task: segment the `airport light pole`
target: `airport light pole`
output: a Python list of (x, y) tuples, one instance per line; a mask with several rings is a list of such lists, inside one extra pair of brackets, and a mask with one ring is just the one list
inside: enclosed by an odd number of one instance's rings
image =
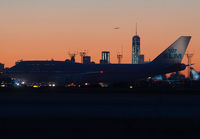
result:
[(195, 55), (192, 53), (187, 53), (186, 56), (187, 56), (188, 64), (189, 65), (188, 68), (188, 77), (190, 80), (190, 72), (191, 70), (190, 71), (191, 66), (192, 62), (191, 64), (192, 60), (191, 62), (193, 56)]

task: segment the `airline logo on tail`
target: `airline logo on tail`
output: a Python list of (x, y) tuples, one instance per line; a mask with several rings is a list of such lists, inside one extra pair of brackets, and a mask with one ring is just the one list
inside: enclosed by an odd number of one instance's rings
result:
[(178, 53), (177, 55), (177, 49), (168, 49), (168, 54), (165, 55), (165, 58), (172, 59), (182, 59), (183, 57), (181, 53)]
[(187, 48), (191, 38), (191, 36), (182, 36), (180, 37), (171, 45), (157, 57), (151, 62), (153, 63), (157, 63), (172, 64), (181, 63), (182, 60)]

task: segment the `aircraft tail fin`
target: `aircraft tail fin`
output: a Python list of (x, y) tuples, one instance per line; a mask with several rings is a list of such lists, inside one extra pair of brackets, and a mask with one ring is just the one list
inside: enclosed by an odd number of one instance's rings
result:
[(182, 36), (177, 40), (164, 51), (150, 63), (156, 63), (157, 65), (157, 63), (161, 64), (159, 63), (174, 64), (181, 63), (181, 62), (183, 58), (189, 43), (191, 38), (191, 36)]
[(190, 72), (191, 76), (191, 79), (194, 80), (200, 80), (200, 76), (198, 72), (193, 68), (191, 66), (190, 70), (191, 68), (191, 74)]

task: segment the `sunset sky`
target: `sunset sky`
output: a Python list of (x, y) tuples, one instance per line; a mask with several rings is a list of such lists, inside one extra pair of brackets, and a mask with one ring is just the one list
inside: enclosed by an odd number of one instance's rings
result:
[[(135, 33), (135, 29), (136, 21), (138, 24), (138, 33), (141, 38), (141, 51), (145, 56), (145, 60), (152, 60), (172, 43), (181, 35), (192, 35), (192, 39), (188, 49), (194, 56), (192, 60), (197, 70), (200, 70), (200, 0), (97, 0), (99, 1), (93, 0), (0, 0), (0, 62), (5, 64), (6, 67), (13, 66), (17, 60), (48, 60), (52, 59), (57, 60), (64, 60), (69, 58), (68, 51), (73, 52), (87, 50), (89, 55), (92, 57), (92, 61), (99, 62), (102, 50), (107, 50), (111, 52), (111, 62), (116, 64), (117, 60), (116, 54), (121, 51), (123, 45), (123, 63), (131, 63), (131, 41), (132, 37)], [(78, 54), (77, 58), (77, 62), (80, 62), (80, 57)], [(119, 26), (121, 28), (117, 30), (112, 28)], [(183, 62), (187, 62), (185, 57)]]

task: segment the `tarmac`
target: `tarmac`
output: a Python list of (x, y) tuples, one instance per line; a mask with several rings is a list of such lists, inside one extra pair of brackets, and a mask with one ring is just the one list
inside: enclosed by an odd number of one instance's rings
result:
[(38, 88), (32, 89), (28, 88), (24, 89), (4, 89), (0, 89), (0, 138), (35, 138), (102, 138), (152, 138), (200, 138), (200, 89), (190, 88), (141, 88), (135, 89), (113, 88), (83, 88), (79, 89), (73, 88), (68, 89), (58, 88)]

